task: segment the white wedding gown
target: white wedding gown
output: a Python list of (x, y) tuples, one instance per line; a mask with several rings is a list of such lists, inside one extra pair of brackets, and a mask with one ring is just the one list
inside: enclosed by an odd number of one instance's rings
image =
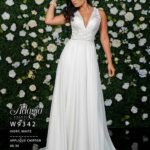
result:
[(100, 75), (96, 53), (96, 50), (94, 40), (96, 34), (99, 28), (101, 20), (98, 10), (95, 6), (94, 8), (88, 22), (87, 26), (85, 26), (83, 19), (79, 11), (76, 11), (73, 20), (71, 20), (71, 24), (72, 32), (71, 39), (68, 40), (61, 54), (58, 64), (56, 75), (54, 90), (51, 108), (48, 130), (46, 147), (39, 149), (42, 150), (116, 150), (111, 140), (107, 127), (105, 111), (104, 104), (104, 100), (101, 83)]

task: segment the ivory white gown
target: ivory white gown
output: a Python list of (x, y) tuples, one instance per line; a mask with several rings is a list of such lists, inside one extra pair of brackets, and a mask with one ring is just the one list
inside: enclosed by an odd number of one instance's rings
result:
[(53, 96), (50, 115), (48, 130), (46, 147), (39, 149), (42, 150), (116, 150), (111, 140), (107, 127), (105, 111), (104, 104), (104, 100), (101, 83), (99, 68), (96, 54), (96, 50), (94, 40), (96, 34), (99, 28), (101, 19), (98, 10), (95, 6), (94, 8), (88, 22), (87, 26), (85, 26), (83, 19), (79, 11), (76, 11), (74, 18), (71, 22), (72, 33), (71, 38), (67, 42), (60, 56), (57, 69)]

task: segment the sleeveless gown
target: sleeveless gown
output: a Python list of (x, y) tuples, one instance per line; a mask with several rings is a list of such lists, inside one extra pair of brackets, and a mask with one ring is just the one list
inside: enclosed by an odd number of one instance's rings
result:
[(75, 15), (71, 21), (71, 25), (72, 33), (71, 38), (67, 42), (60, 56), (56, 72), (56, 76), (54, 89), (52, 103), (50, 111), (50, 116), (47, 136), (47, 140), (46, 147), (39, 149), (42, 150), (116, 150), (111, 140), (107, 127), (105, 110), (104, 105), (104, 98), (103, 96), (99, 68), (96, 54), (96, 50), (94, 40), (96, 34), (99, 28), (101, 20), (98, 9), (99, 8), (93, 7), (93, 10), (88, 22), (87, 26), (85, 26), (82, 16), (78, 10), (74, 13)]

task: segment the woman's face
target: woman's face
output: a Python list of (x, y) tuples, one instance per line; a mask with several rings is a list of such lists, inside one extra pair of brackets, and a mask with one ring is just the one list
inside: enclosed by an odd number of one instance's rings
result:
[(71, 1), (74, 6), (75, 7), (79, 7), (87, 0), (71, 0)]

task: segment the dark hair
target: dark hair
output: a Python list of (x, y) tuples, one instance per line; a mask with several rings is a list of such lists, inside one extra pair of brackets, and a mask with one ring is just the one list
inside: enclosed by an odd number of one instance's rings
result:
[[(66, 20), (66, 22), (70, 22), (71, 19), (74, 15), (74, 11), (75, 13), (77, 9), (78, 11), (79, 7), (74, 7), (74, 6), (71, 1), (72, 0), (66, 0), (66, 2), (67, 6), (63, 8), (62, 12), (61, 12), (64, 16)], [(87, 3), (91, 5), (92, 5), (90, 1), (91, 0), (87, 0)]]

